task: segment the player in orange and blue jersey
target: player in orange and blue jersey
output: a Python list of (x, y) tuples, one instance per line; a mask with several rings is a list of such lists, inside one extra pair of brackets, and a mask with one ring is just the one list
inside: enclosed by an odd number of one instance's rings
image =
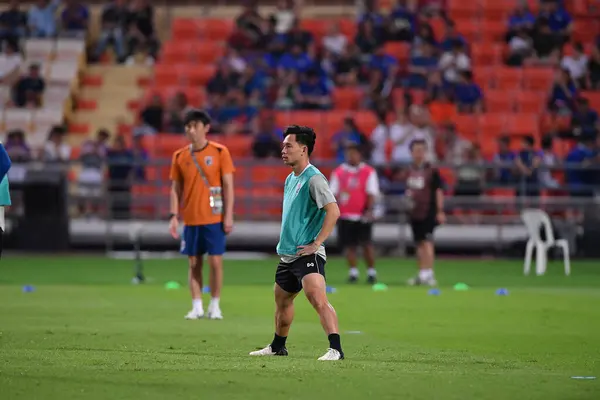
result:
[(186, 315), (185, 319), (198, 319), (204, 316), (202, 297), (203, 280), (202, 273), (203, 254), (207, 254), (210, 271), (210, 281), (211, 299), (207, 312), (210, 319), (223, 319), (219, 303), (223, 274), (223, 262), (222, 257), (225, 251), (226, 236), (233, 229), (233, 211), (234, 199), (233, 178), (234, 166), (229, 151), (225, 146), (208, 140), (207, 135), (210, 128), (210, 118), (207, 113), (201, 110), (191, 110), (186, 115), (184, 120), (186, 132), (191, 144), (174, 152), (172, 160), (170, 176), (172, 187), (170, 198), (170, 218), (169, 229), (172, 236), (179, 239), (179, 217), (180, 211), (184, 225), (183, 236), (181, 242), (181, 253), (189, 257), (189, 282), (193, 306), (192, 310)]

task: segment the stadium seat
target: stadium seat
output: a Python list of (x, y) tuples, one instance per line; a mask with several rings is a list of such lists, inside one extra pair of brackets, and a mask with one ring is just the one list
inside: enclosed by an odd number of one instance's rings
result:
[(549, 92), (555, 76), (555, 72), (552, 68), (548, 67), (524, 67), (523, 70), (523, 85), (524, 89), (539, 91)]
[(333, 99), (334, 108), (344, 110), (357, 110), (360, 105), (361, 99), (364, 93), (360, 88), (348, 87), (338, 87), (334, 89), (332, 97)]
[(515, 98), (516, 108), (518, 112), (525, 113), (541, 113), (545, 107), (547, 98), (547, 94), (544, 92), (533, 91), (523, 90), (515, 93)]
[(493, 113), (509, 113), (513, 111), (514, 105), (512, 96), (513, 92), (504, 90), (495, 90), (491, 89), (486, 91), (485, 92), (484, 97), (485, 101), (486, 111)]
[(25, 109), (8, 108), (4, 112), (4, 130), (8, 131), (13, 130), (22, 130), (26, 132), (30, 132), (32, 125), (33, 111)]

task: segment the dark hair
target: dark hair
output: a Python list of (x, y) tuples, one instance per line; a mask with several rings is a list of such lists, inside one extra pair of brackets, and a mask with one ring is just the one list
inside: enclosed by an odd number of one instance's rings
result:
[(411, 151), (412, 151), (414, 147), (418, 145), (422, 145), (426, 147), (427, 147), (427, 142), (423, 139), (414, 139), (416, 140), (412, 140), (409, 147)]
[(208, 113), (203, 110), (197, 109), (190, 109), (185, 115), (183, 123), (185, 127), (186, 126), (193, 122), (200, 122), (204, 125), (208, 125), (211, 123), (211, 119)]
[(506, 145), (510, 144), (510, 137), (508, 136), (502, 136), (498, 138), (498, 141), (499, 143), (508, 144)]
[(530, 135), (525, 135), (522, 140), (529, 145), (532, 146), (535, 144), (535, 140), (534, 137)]
[(309, 156), (311, 155), (314, 149), (316, 138), (316, 134), (312, 128), (305, 126), (293, 125), (289, 125), (284, 132), (284, 138), (291, 134), (295, 135), (296, 141), (301, 144), (307, 146)]
[(542, 138), (541, 143), (541, 147), (544, 149), (549, 150), (547, 149), (552, 149), (553, 141), (553, 137), (550, 135), (546, 135)]
[(582, 43), (580, 42), (576, 42), (573, 46), (574, 49), (580, 52), (582, 52), (584, 51), (584, 47)]

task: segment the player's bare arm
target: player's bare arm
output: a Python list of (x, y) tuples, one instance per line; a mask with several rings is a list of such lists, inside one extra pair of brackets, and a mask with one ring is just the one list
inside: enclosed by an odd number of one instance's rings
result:
[(173, 238), (177, 239), (179, 238), (178, 227), (179, 229), (178, 217), (180, 202), (182, 191), (182, 186), (181, 182), (173, 180), (170, 193), (170, 211), (169, 232)]
[(340, 215), (339, 207), (336, 202), (332, 202), (322, 207), (325, 212), (325, 216), (321, 230), (314, 242), (308, 245), (304, 246), (298, 246), (299, 249), (297, 255), (303, 256), (312, 254), (316, 253), (319, 248), (331, 234), (335, 226)]
[(222, 176), (223, 187), (224, 201), (224, 211), (223, 226), (225, 233), (230, 233), (233, 228), (233, 221), (234, 199), (234, 187), (233, 174), (229, 173)]
[(444, 224), (446, 219), (446, 217), (444, 211), (444, 194), (442, 189), (438, 188), (436, 191), (436, 204), (438, 212), (437, 213), (437, 219), (439, 224)]

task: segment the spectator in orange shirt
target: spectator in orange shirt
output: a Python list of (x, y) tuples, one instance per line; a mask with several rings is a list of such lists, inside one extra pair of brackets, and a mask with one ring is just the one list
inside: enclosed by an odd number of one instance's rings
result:
[(189, 280), (193, 309), (186, 315), (185, 319), (198, 319), (204, 316), (202, 301), (203, 280), (202, 275), (202, 256), (207, 252), (210, 272), (211, 301), (208, 308), (208, 318), (213, 319), (223, 319), (219, 303), (222, 280), (222, 256), (225, 251), (225, 236), (233, 229), (233, 178), (234, 166), (228, 149), (224, 146), (208, 140), (207, 135), (210, 128), (210, 118), (207, 113), (201, 110), (192, 109), (186, 113), (184, 120), (185, 130), (191, 144), (173, 153), (170, 177), (173, 183), (170, 198), (170, 220), (169, 229), (172, 236), (178, 239), (179, 214), (181, 210), (184, 227), (180, 253), (187, 255), (189, 259)]

